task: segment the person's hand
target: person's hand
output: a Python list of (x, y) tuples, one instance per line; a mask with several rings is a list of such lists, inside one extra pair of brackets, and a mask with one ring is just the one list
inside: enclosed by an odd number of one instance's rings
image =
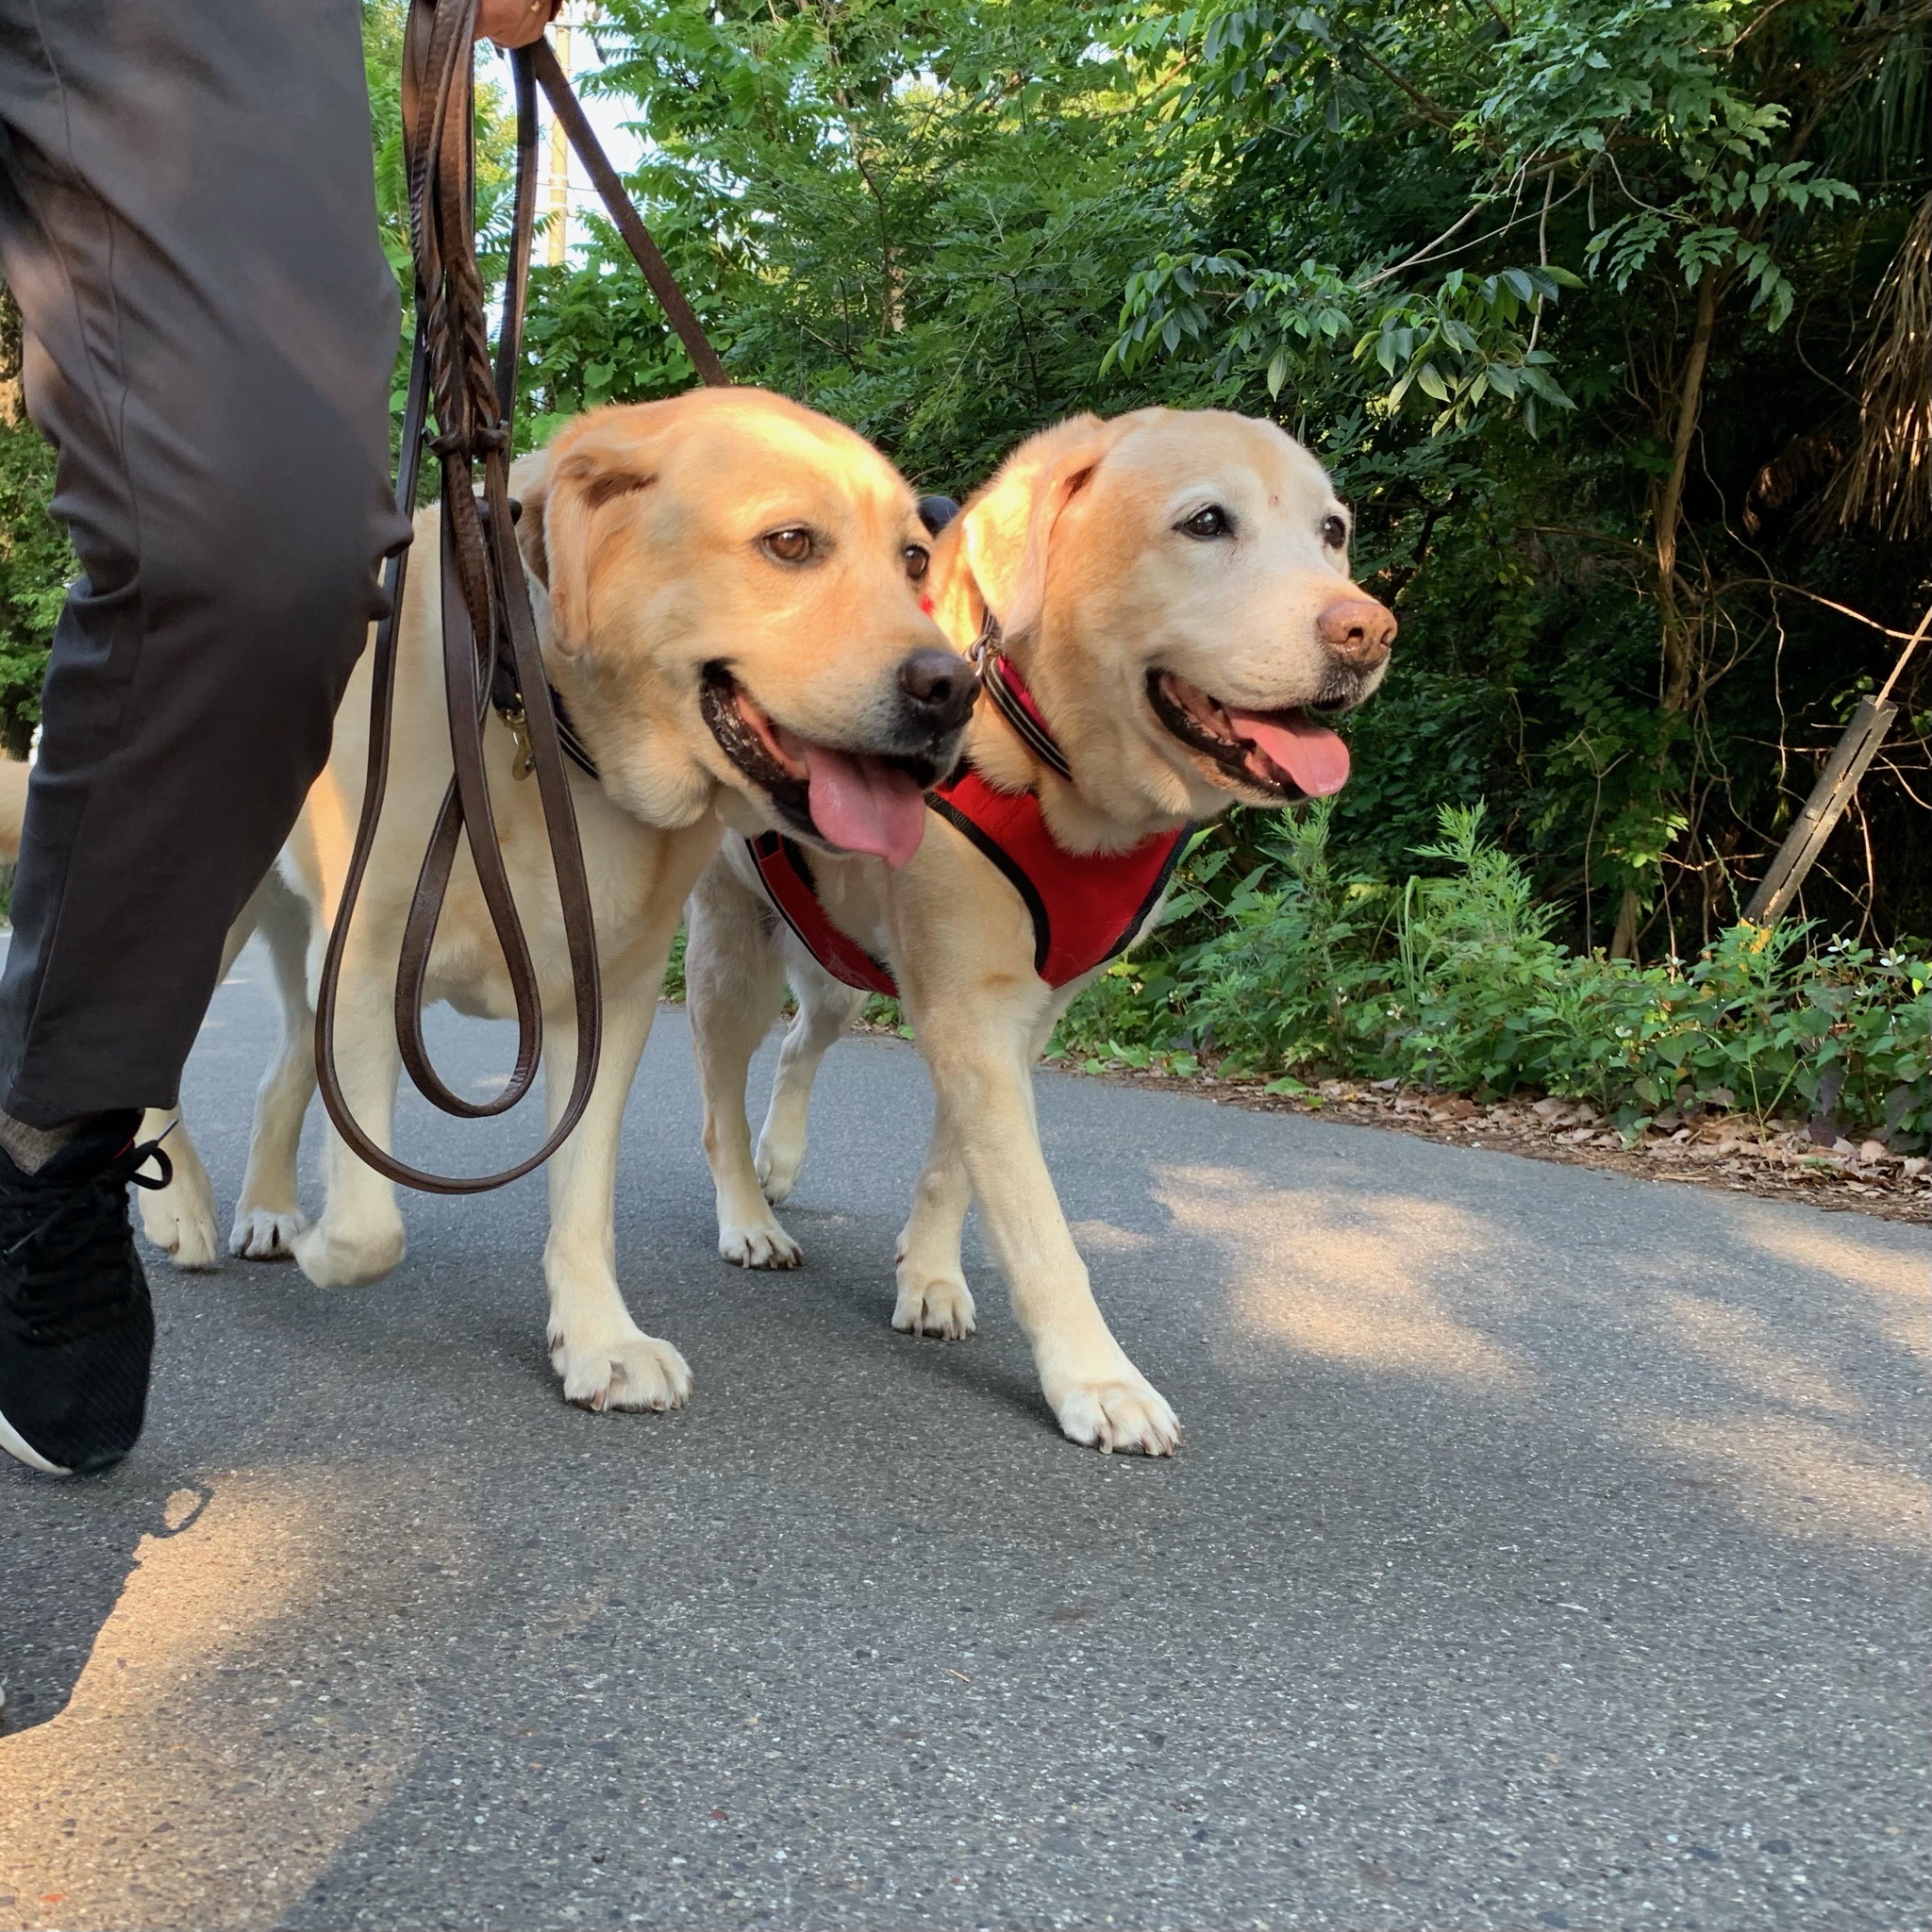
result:
[(541, 37), (558, 8), (559, 0), (479, 0), (475, 29), (476, 39), (487, 38), (505, 49), (529, 44)]

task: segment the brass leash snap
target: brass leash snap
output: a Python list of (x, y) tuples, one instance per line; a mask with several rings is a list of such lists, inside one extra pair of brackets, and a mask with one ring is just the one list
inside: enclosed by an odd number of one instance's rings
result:
[(512, 735), (515, 746), (511, 765), (511, 775), (515, 780), (522, 781), (531, 777), (537, 761), (524, 709), (501, 709), (498, 714)]

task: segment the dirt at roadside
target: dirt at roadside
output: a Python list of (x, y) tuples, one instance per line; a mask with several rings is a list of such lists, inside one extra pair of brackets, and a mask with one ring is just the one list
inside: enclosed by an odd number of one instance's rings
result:
[[(1094, 1076), (1163, 1091), (1186, 1091), (1255, 1110), (1291, 1112), (1402, 1131), (1454, 1144), (1500, 1150), (1541, 1159), (1606, 1169), (1654, 1181), (1696, 1185), (1932, 1225), (1932, 1160), (1894, 1155), (1876, 1140), (1822, 1144), (1802, 1123), (1782, 1119), (1760, 1125), (1729, 1111), (1700, 1109), (1688, 1118), (1668, 1110), (1628, 1148), (1624, 1134), (1586, 1103), (1549, 1099), (1480, 1105), (1465, 1097), (1405, 1091), (1394, 1084), (1325, 1080), (1301, 1095), (1267, 1093), (1262, 1078), (1105, 1069)], [(1060, 1071), (1086, 1071), (1073, 1062), (1047, 1061)]]

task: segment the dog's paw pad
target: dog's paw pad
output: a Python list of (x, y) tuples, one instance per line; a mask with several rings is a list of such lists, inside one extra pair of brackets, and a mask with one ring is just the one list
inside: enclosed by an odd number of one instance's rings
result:
[(308, 1219), (297, 1209), (275, 1210), (260, 1208), (239, 1209), (228, 1240), (229, 1254), (241, 1258), (264, 1261), (292, 1258), (296, 1238), (308, 1228)]
[(1182, 1444), (1179, 1422), (1166, 1400), (1145, 1381), (1099, 1381), (1076, 1386), (1054, 1405), (1062, 1431), (1071, 1441), (1109, 1453), (1137, 1453), (1154, 1457), (1173, 1456)]
[(551, 1362), (562, 1379), (566, 1401), (591, 1410), (662, 1411), (681, 1407), (690, 1394), (692, 1377), (680, 1351), (669, 1343), (638, 1332), (604, 1345), (575, 1343), (553, 1338)]
[(721, 1229), (718, 1248), (723, 1258), (749, 1270), (781, 1271), (798, 1268), (804, 1259), (801, 1248), (774, 1221), (768, 1225), (749, 1227), (730, 1226)]
[(955, 1276), (948, 1278), (901, 1279), (891, 1324), (897, 1332), (960, 1341), (975, 1333), (975, 1306), (971, 1292), (962, 1277)]

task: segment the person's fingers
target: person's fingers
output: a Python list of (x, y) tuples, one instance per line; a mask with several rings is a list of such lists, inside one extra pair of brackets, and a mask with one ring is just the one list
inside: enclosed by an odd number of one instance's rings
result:
[(541, 36), (557, 11), (560, 0), (479, 0), (476, 15), (475, 33), (478, 39), (488, 38), (505, 49), (530, 44)]

